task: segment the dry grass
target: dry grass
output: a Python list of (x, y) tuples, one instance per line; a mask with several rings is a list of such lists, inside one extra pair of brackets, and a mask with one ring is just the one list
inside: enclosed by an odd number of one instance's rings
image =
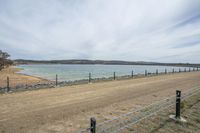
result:
[(162, 111), (152, 116), (147, 118), (136, 124), (129, 127), (122, 131), (120, 132), (126, 133), (135, 132), (140, 133), (144, 132), (145, 133), (199, 133), (200, 131), (200, 93), (197, 93), (197, 94), (191, 97), (190, 97), (182, 102), (181, 115), (181, 116), (187, 120), (187, 123), (177, 122), (169, 118), (169, 115), (175, 113), (175, 107), (169, 108)]

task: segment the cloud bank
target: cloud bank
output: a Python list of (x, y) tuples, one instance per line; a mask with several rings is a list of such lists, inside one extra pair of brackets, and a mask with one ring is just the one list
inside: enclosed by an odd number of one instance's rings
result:
[(174, 1), (163, 0), (79, 0), (0, 0), (0, 49), (9, 52), (13, 59), (21, 58), (26, 59), (36, 59), (40, 60), (45, 59), (94, 59), (117, 60), (138, 61), (175, 62), (181, 62), (200, 63), (200, 0), (172, 0)]

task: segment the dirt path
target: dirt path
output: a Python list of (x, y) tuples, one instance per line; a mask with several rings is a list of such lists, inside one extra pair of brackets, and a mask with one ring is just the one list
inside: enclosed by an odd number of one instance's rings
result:
[(176, 89), (180, 89), (184, 92), (194, 87), (200, 86), (200, 72), (191, 72), (189, 73), (183, 73), (163, 75), (152, 77), (119, 81), (115, 81), (72, 86), (53, 89), (38, 90), (0, 95), (0, 133), (5, 133), (72, 133), (83, 127), (87, 127), (89, 118), (93, 116), (97, 118), (98, 122), (106, 120), (148, 104), (165, 98), (174, 95)]

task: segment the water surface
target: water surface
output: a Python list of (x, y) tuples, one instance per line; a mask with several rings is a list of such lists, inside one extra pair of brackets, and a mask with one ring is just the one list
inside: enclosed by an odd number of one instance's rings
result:
[[(112, 77), (114, 71), (116, 74), (116, 76), (131, 75), (132, 71), (134, 71), (134, 74), (144, 74), (146, 69), (148, 72), (155, 73), (157, 68), (159, 72), (165, 72), (166, 68), (168, 72), (172, 72), (173, 67), (175, 71), (179, 71), (179, 67), (183, 72), (184, 68), (182, 67), (160, 66), (140, 65), (79, 65), (59, 64), (51, 64), (49, 65), (45, 64), (41, 64), (39, 65), (20, 65), (16, 67), (24, 69), (19, 72), (19, 73), (31, 75), (51, 80), (55, 80), (56, 74), (57, 74), (60, 81), (71, 81), (84, 79), (88, 79), (88, 76), (90, 72), (92, 76), (92, 78), (103, 78)], [(187, 70), (189, 69), (188, 67)]]

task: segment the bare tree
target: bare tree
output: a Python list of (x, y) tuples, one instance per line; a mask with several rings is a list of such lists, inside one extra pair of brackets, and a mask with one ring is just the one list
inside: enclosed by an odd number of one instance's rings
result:
[(10, 56), (7, 52), (2, 52), (4, 51), (0, 50), (0, 70), (4, 69), (3, 68), (13, 64), (13, 62), (7, 58), (11, 57)]

